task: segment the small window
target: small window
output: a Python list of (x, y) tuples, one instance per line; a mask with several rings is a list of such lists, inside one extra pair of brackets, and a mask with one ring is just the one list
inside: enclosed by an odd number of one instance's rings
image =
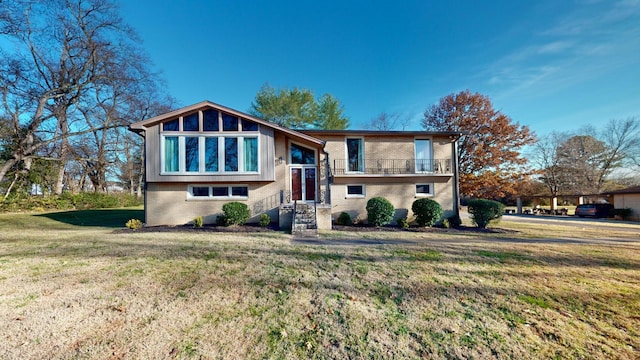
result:
[(258, 124), (254, 122), (244, 119), (242, 119), (242, 130), (245, 131), (257, 131), (258, 129)]
[(191, 195), (194, 197), (208, 197), (209, 195), (209, 187), (195, 187), (195, 186), (191, 188)]
[(228, 193), (229, 188), (225, 186), (226, 187), (213, 187), (213, 196), (216, 197), (228, 197), (229, 195), (229, 191)]
[(244, 186), (239, 186), (241, 187), (232, 187), (232, 196), (243, 197), (247, 197), (248, 195), (248, 187)]
[(219, 114), (217, 110), (206, 110), (204, 111), (203, 112), (203, 130), (206, 131), (219, 131)]
[(198, 113), (194, 113), (183, 117), (183, 131), (199, 131), (199, 118)]
[(363, 185), (347, 185), (347, 197), (364, 197), (365, 195), (365, 186)]
[(178, 119), (174, 119), (163, 123), (163, 131), (179, 131), (179, 121)]
[(238, 131), (238, 124), (239, 120), (237, 117), (227, 114), (223, 113), (222, 117), (223, 123), (223, 131)]
[(433, 184), (416, 184), (416, 195), (419, 196), (426, 196), (433, 195)]

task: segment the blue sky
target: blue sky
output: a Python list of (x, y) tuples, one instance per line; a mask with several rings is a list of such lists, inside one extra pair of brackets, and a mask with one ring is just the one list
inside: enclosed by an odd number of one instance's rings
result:
[(588, 124), (598, 126), (612, 118), (640, 117), (640, 0), (600, 1), (595, 0), (481, 1), (306, 1), (217, 1), (123, 0), (121, 6), (123, 17), (140, 35), (145, 49), (166, 80), (168, 92), (185, 106), (207, 99), (246, 112), (260, 87), (267, 82), (274, 87), (299, 87), (313, 90), (317, 97), (328, 92), (340, 100), (351, 123), (351, 129), (361, 129), (380, 112), (399, 113), (411, 119), (410, 129), (419, 129), (423, 111), (446, 95), (467, 89), (489, 96), (496, 108), (541, 135), (553, 130), (572, 131)]

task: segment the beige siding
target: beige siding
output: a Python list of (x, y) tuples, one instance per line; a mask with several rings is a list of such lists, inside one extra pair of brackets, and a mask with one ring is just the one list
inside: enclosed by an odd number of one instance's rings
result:
[(222, 200), (201, 200), (187, 199), (187, 190), (188, 184), (180, 183), (149, 183), (147, 186), (145, 214), (147, 226), (166, 225), (181, 225), (191, 223), (195, 217), (202, 216), (206, 224), (215, 224), (216, 217), (222, 213), (222, 207), (226, 202), (237, 201), (247, 204), (252, 214), (251, 222), (257, 222), (260, 214), (264, 212), (268, 213), (274, 222), (278, 219), (278, 208), (280, 201), (280, 186), (275, 182), (265, 184), (261, 183), (247, 184), (249, 188), (249, 200), (243, 200), (228, 199)]
[[(416, 137), (412, 135), (406, 136), (383, 136), (379, 137), (373, 136), (366, 136), (362, 137), (365, 143), (364, 154), (364, 158), (381, 159), (413, 159), (415, 155), (414, 139), (431, 139), (434, 159), (452, 159), (452, 145), (450, 139), (445, 137), (433, 137), (429, 136), (423, 137)], [(327, 141), (325, 148), (330, 155), (330, 159), (346, 159), (346, 138), (351, 136), (326, 136), (322, 139)], [(355, 138), (361, 137), (359, 136), (353, 136)]]
[[(453, 213), (453, 179), (449, 177), (425, 177), (420, 178), (401, 179), (361, 178), (357, 179), (351, 178), (338, 178), (331, 188), (331, 196), (332, 214), (335, 220), (341, 212), (348, 212), (353, 219), (367, 220), (366, 204), (369, 199), (378, 196), (384, 197), (392, 203), (396, 210), (395, 220), (402, 217), (414, 218), (410, 207), (416, 199), (421, 198), (416, 196), (415, 184), (430, 183), (434, 186), (434, 195), (429, 197), (441, 204), (446, 216)], [(346, 184), (365, 184), (365, 198), (359, 198), (347, 197), (346, 190)]]
[(274, 130), (261, 125), (260, 130), (260, 137), (259, 141), (260, 147), (260, 174), (200, 175), (161, 175), (161, 168), (160, 139), (159, 124), (146, 129), (146, 150), (147, 158), (146, 163), (147, 171), (146, 173), (148, 182), (187, 182), (191, 183), (196, 182), (237, 182), (260, 181), (275, 181), (274, 165), (276, 157), (274, 157)]
[(631, 218), (636, 221), (640, 221), (640, 194), (614, 194), (614, 207), (618, 209), (626, 208), (630, 208), (633, 212)]
[[(224, 181), (168, 183), (148, 183), (146, 195), (146, 221), (148, 226), (161, 225), (179, 225), (189, 223), (197, 216), (203, 216), (205, 223), (209, 224), (214, 223), (217, 216), (222, 213), (222, 206), (226, 203), (232, 201), (239, 201), (247, 204), (254, 215), (250, 221), (257, 222), (260, 213), (267, 212), (274, 222), (278, 220), (278, 208), (280, 201), (280, 192), (288, 189), (284, 182), (286, 171), (286, 140), (284, 135), (278, 133), (271, 144), (275, 144), (269, 155), (262, 163), (270, 163), (276, 176), (281, 181), (265, 182), (257, 182), (237, 183), (249, 186), (249, 200), (201, 200), (187, 199), (188, 184), (232, 184)], [(283, 164), (279, 163), (278, 158), (283, 155)]]

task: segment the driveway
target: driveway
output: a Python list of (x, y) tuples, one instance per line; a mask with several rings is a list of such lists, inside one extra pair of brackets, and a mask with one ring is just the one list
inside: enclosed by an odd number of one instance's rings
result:
[(636, 234), (640, 234), (640, 223), (605, 219), (583, 218), (572, 216), (559, 216), (537, 215), (524, 215), (507, 214), (503, 215), (503, 220), (510, 221), (528, 223), (548, 224), (571, 225), (581, 228), (599, 229), (605, 231), (608, 229), (615, 229), (616, 231), (629, 232)]

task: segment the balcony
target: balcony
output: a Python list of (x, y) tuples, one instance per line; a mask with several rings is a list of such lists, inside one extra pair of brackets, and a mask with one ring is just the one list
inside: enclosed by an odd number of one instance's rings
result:
[(332, 172), (334, 176), (369, 175), (383, 176), (400, 175), (423, 175), (427, 174), (448, 175), (453, 175), (452, 160), (450, 159), (365, 159), (360, 162), (350, 161), (347, 159), (335, 159), (333, 162)]

